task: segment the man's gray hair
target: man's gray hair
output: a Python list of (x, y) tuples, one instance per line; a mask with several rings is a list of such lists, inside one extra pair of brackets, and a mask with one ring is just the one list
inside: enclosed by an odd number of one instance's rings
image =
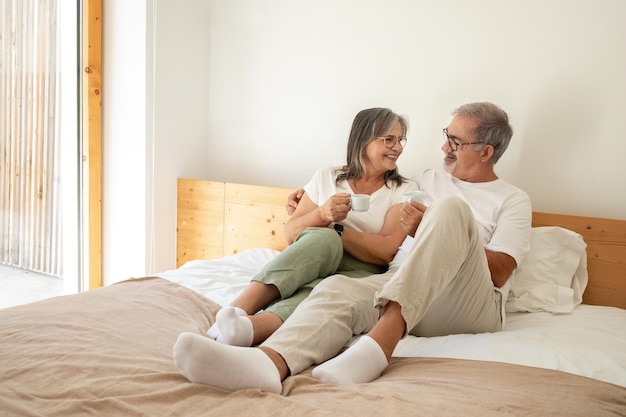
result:
[[(513, 135), (513, 130), (509, 123), (509, 119), (507, 113), (499, 107), (494, 104), (487, 102), (478, 102), (463, 105), (456, 109), (452, 114), (454, 116), (459, 116), (471, 118), (477, 122), (477, 126), (474, 131), (477, 141), (483, 142), (482, 146), (491, 145), (494, 147), (494, 153), (491, 160), (494, 165), (500, 158), (507, 148)], [(480, 149), (480, 145), (476, 145), (476, 149)]]

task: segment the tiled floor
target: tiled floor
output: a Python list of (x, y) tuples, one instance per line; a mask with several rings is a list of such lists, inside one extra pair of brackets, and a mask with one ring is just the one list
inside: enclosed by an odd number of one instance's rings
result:
[(0, 308), (4, 308), (27, 303), (63, 294), (64, 286), (61, 278), (51, 276), (0, 264)]

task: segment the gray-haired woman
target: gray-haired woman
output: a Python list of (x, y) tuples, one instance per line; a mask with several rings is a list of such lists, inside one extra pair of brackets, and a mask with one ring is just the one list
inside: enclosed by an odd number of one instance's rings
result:
[[(226, 344), (241, 346), (251, 346), (262, 342), (280, 326), (321, 279), (337, 273), (356, 278), (384, 272), (406, 236), (399, 220), (403, 193), (418, 190), (417, 184), (401, 176), (396, 166), (405, 145), (408, 123), (403, 117), (385, 108), (370, 108), (359, 112), (354, 119), (348, 140), (346, 165), (339, 167), (328, 167), (318, 170), (305, 187), (301, 200), (284, 229), (285, 236), (290, 245), (269, 263), (252, 280), (250, 284), (231, 304), (218, 312), (216, 322), (208, 331), (208, 335)], [(354, 193), (369, 195), (370, 205), (367, 211), (351, 211), (351, 197)]]

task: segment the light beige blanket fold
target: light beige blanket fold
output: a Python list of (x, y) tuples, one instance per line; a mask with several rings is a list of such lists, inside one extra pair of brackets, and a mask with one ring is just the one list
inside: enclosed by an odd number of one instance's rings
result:
[(283, 395), (269, 394), (255, 390), (228, 392), (213, 387), (191, 383), (179, 374), (172, 360), (172, 347), (180, 332), (195, 332), (204, 334), (213, 321), (218, 305), (179, 285), (159, 278), (145, 278), (131, 280), (82, 294), (60, 297), (0, 311), (0, 416), (162, 416), (247, 415), (263, 417), (310, 415), (335, 417), (352, 415), (491, 416), (511, 415), (534, 416), (626, 416), (626, 388), (555, 371), (497, 363), (459, 360), (414, 358), (394, 359), (381, 378), (373, 383), (342, 387), (322, 384), (311, 377), (310, 370), (289, 378), (283, 383)]

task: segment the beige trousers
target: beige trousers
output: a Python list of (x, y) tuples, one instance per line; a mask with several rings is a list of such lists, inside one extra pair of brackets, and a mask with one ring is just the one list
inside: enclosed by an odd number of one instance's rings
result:
[(460, 199), (452, 197), (440, 201), (429, 207), (417, 231), (414, 244), (400, 269), (359, 279), (352, 279), (342, 275), (334, 275), (322, 281), (292, 315), (263, 345), (276, 351), (286, 360), (292, 374), (296, 374), (314, 364), (318, 364), (335, 356), (354, 335), (366, 333), (376, 324), (380, 312), (389, 301), (397, 301), (401, 306), (408, 333), (418, 336), (436, 336), (463, 333), (475, 333), (499, 331), (502, 327), (501, 298), (492, 283), (484, 249), (480, 241), (476, 222), (468, 205)]

